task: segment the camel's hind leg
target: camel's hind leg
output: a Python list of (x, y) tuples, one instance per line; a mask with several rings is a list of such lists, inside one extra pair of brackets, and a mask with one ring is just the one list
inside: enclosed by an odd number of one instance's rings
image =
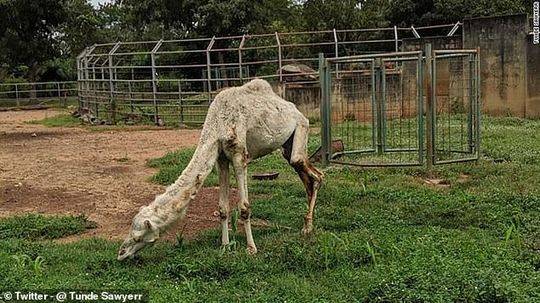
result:
[(303, 234), (308, 234), (312, 232), (313, 228), (313, 215), (318, 191), (322, 183), (323, 177), (323, 173), (311, 164), (308, 158), (307, 147), (309, 128), (309, 124), (308, 120), (304, 118), (302, 121), (300, 121), (293, 134), (283, 146), (283, 155), (298, 174), (304, 184), (307, 195), (308, 210), (305, 216), (304, 226), (302, 230)]
[(221, 236), (221, 241), (222, 245), (229, 245), (229, 233), (228, 229), (229, 213), (229, 194), (230, 192), (229, 161), (224, 155), (220, 155), (218, 159), (219, 181), (220, 190), (219, 195), (219, 209), (221, 224), (222, 235)]

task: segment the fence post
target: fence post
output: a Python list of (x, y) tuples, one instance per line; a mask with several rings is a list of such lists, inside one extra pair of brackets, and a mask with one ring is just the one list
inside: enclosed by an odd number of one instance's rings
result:
[(436, 85), (433, 81), (433, 58), (432, 47), (429, 43), (424, 46), (425, 61), (424, 84), (426, 99), (426, 146), (427, 158), (426, 160), (428, 173), (431, 173), (433, 168), (435, 158), (434, 153), (434, 143), (433, 98), (433, 85)]
[(60, 87), (60, 83), (58, 82), (56, 82), (57, 90), (57, 96), (59, 100), (62, 107), (65, 107), (65, 100), (61, 98)]
[(376, 106), (376, 131), (377, 145), (376, 150), (378, 155), (382, 155), (383, 151), (383, 125), (384, 113), (383, 104), (384, 100), (383, 83), (383, 79), (382, 68), (384, 68), (382, 65), (382, 61), (379, 57), (374, 61), (375, 65), (375, 74), (376, 96), (375, 102)]
[(474, 113), (475, 93), (476, 89), (474, 88), (476, 84), (475, 82), (475, 69), (474, 65), (476, 64), (474, 57), (474, 54), (469, 54), (468, 58), (469, 60), (469, 77), (468, 86), (469, 102), (467, 119), (468, 145), (468, 152), (472, 154), (474, 146), (473, 137), (473, 121)]
[(211, 60), (210, 51), (212, 48), (215, 42), (215, 36), (213, 36), (207, 47), (206, 51), (207, 63), (206, 61), (207, 69), (207, 77), (208, 97), (208, 101), (209, 103), (212, 101), (211, 96), (211, 90), (212, 92), (211, 83)]
[(128, 81), (128, 92), (129, 96), (130, 110), (131, 114), (135, 113), (134, 112), (133, 99), (132, 92), (131, 81)]
[(116, 102), (114, 96), (114, 86), (113, 65), (113, 55), (115, 51), (119, 48), (121, 42), (117, 42), (108, 54), (108, 61), (109, 81), (110, 103), (110, 111), (112, 123), (115, 124), (116, 122)]
[(424, 163), (425, 130), (424, 119), (424, 71), (424, 61), (422, 52), (418, 53), (417, 72), (417, 101), (418, 133), (418, 163), (423, 166)]
[[(81, 55), (80, 55), (76, 57), (77, 73), (77, 95), (78, 107), (79, 111), (83, 106), (82, 105), (81, 93), (82, 89), (81, 84), (81, 74), (82, 72), (80, 58)], [(85, 50), (82, 52), (86, 52), (86, 50)]]
[(163, 41), (164, 40), (159, 40), (154, 47), (151, 52), (151, 61), (152, 83), (153, 99), (154, 109), (154, 122), (157, 126), (159, 123), (158, 118), (158, 114), (157, 93), (157, 75), (155, 61), (155, 53), (160, 47)]
[(16, 100), (16, 106), (19, 107), (20, 107), (20, 102), (19, 97), (18, 86), (19, 85), (15, 84), (15, 88)]
[[(339, 56), (339, 44), (337, 32), (335, 28), (333, 29), (334, 45), (335, 58), (338, 58)], [(336, 76), (339, 72), (339, 65), (340, 64), (336, 63), (334, 69), (335, 67)]]
[[(239, 69), (239, 74), (240, 82), (243, 83), (243, 75), (242, 58), (242, 51), (245, 41), (246, 36), (244, 35), (243, 34), (238, 50)], [(249, 75), (248, 76), (249, 78)]]
[(475, 144), (476, 150), (476, 157), (479, 158), (481, 150), (481, 118), (482, 120), (481, 113), (481, 106), (482, 108), (481, 99), (481, 75), (480, 66), (481, 62), (480, 53), (480, 47), (476, 47), (476, 74), (475, 72), (476, 77), (476, 96), (475, 100), (476, 114), (476, 140)]
[(397, 26), (394, 26), (394, 32), (395, 48), (395, 52), (399, 52), (399, 46), (398, 33)]
[(321, 126), (321, 162), (323, 166), (328, 166), (332, 151), (331, 150), (331, 137), (330, 112), (330, 102), (329, 98), (330, 96), (329, 81), (330, 79), (328, 70), (328, 66), (324, 57), (324, 53), (319, 53), (319, 75), (321, 98), (320, 104)]
[(179, 118), (179, 123), (181, 127), (183, 124), (183, 107), (182, 96), (181, 83), (179, 79), (178, 83), (178, 87), (179, 105), (180, 109)]
[(275, 36), (278, 48), (278, 58), (279, 76), (279, 80), (281, 84), (283, 80), (282, 71), (282, 50), (281, 43), (280, 41), (278, 32), (275, 32)]

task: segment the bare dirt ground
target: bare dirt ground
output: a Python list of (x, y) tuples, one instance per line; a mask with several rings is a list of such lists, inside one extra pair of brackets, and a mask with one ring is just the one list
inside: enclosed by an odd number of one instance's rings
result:
[[(54, 110), (0, 112), (0, 217), (31, 212), (50, 214), (83, 214), (97, 223), (98, 227), (74, 238), (96, 236), (111, 239), (122, 239), (128, 231), (132, 217), (136, 214), (141, 206), (150, 203), (155, 195), (163, 191), (165, 187), (148, 182), (149, 177), (154, 174), (155, 170), (144, 165), (148, 159), (159, 157), (171, 151), (196, 145), (199, 134), (199, 130), (146, 130), (130, 131), (120, 130), (92, 131), (81, 128), (52, 128), (26, 122), (56, 115)], [(188, 237), (192, 237), (203, 229), (218, 228), (218, 218), (213, 214), (218, 208), (217, 203), (218, 193), (216, 188), (203, 188), (188, 210), (184, 233)], [(233, 191), (233, 201), (237, 194)], [(174, 229), (169, 234), (174, 235)]]

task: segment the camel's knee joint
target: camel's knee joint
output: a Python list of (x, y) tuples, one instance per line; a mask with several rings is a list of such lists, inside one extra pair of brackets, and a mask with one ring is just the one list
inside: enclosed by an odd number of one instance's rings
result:
[(228, 211), (222, 209), (221, 208), (219, 212), (220, 218), (220, 219), (225, 220), (228, 218)]
[(290, 161), (290, 165), (294, 168), (295, 168), (299, 169), (304, 167), (305, 165), (305, 159), (303, 156), (293, 155), (292, 154)]
[(242, 220), (249, 220), (251, 215), (251, 210), (249, 206), (245, 208), (242, 208), (240, 211), (240, 216)]

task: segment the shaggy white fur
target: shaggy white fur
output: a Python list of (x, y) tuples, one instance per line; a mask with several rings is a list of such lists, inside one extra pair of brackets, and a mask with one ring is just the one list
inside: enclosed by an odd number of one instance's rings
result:
[(153, 243), (172, 224), (183, 217), (188, 206), (217, 162), (220, 173), (220, 197), (219, 201), (222, 232), (222, 244), (226, 246), (229, 242), (228, 232), (229, 206), (229, 167), (231, 163), (238, 182), (240, 199), (239, 208), (244, 224), (247, 240), (247, 245), (249, 253), (256, 253), (256, 248), (251, 231), (250, 219), (251, 213), (247, 188), (247, 164), (252, 160), (268, 154), (283, 147), (283, 154), (299, 175), (305, 186), (308, 197), (308, 207), (303, 232), (308, 234), (312, 229), (313, 212), (317, 193), (322, 181), (323, 174), (310, 164), (306, 150), (308, 136), (309, 122), (297, 109), (294, 105), (274, 93), (269, 83), (263, 80), (255, 79), (240, 87), (229, 88), (219, 93), (209, 108), (196, 151), (189, 163), (175, 183), (171, 185), (148, 206), (143, 207), (133, 220), (132, 229), (119, 251), (119, 260), (132, 256), (149, 243)]

